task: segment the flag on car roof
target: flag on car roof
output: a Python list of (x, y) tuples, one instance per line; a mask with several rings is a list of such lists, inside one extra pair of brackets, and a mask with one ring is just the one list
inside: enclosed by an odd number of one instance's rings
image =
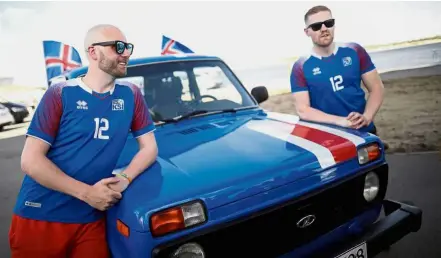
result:
[(49, 87), (51, 83), (51, 80), (58, 77), (58, 78), (66, 72), (75, 68), (82, 66), (82, 62), (78, 51), (72, 46), (58, 41), (47, 40), (43, 42), (43, 49), (45, 61), (47, 77)]
[(162, 55), (166, 55), (183, 54), (194, 53), (192, 50), (183, 44), (175, 40), (163, 35), (162, 40), (161, 56)]

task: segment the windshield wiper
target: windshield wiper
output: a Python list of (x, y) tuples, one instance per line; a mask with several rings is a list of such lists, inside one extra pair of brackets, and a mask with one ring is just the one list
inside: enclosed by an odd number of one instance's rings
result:
[(182, 120), (185, 119), (189, 118), (196, 115), (208, 113), (210, 111), (206, 110), (194, 110), (194, 111), (187, 113), (187, 114), (175, 117), (166, 119), (163, 119), (160, 121), (165, 122), (177, 122)]
[(245, 107), (240, 107), (234, 108), (224, 109), (217, 112), (222, 113), (232, 112), (234, 113), (241, 110), (253, 109), (257, 107), (255, 106), (247, 106)]
[(240, 110), (250, 109), (257, 108), (254, 106), (246, 106), (248, 107), (231, 108), (220, 110), (211, 110), (213, 111), (205, 110), (195, 110), (184, 115), (177, 116), (172, 118), (162, 119), (159, 121), (162, 122), (166, 123), (171, 122), (178, 122), (182, 120), (187, 119), (194, 116), (202, 114), (211, 113), (209, 114), (229, 113), (234, 113)]

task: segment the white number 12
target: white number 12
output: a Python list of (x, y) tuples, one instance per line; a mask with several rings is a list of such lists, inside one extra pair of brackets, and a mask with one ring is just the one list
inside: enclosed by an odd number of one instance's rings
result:
[(104, 135), (102, 134), (103, 132), (108, 130), (109, 128), (109, 121), (105, 118), (94, 118), (95, 124), (95, 129), (94, 138), (103, 139), (107, 140), (109, 137), (108, 135)]
[(344, 86), (340, 86), (340, 85), (343, 81), (343, 79), (341, 75), (336, 75), (338, 76), (331, 77), (329, 78), (331, 82), (333, 90), (334, 90), (334, 92), (341, 90), (345, 87)]

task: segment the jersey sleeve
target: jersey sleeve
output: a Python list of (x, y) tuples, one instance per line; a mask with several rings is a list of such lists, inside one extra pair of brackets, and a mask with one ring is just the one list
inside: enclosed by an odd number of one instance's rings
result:
[(295, 62), (291, 71), (290, 78), (291, 92), (293, 93), (303, 91), (307, 91), (308, 89), (306, 80), (303, 69), (303, 65), (304, 61), (303, 59), (300, 59)]
[(357, 53), (360, 63), (360, 70), (361, 74), (363, 74), (373, 70), (376, 68), (372, 61), (370, 56), (365, 49), (360, 45), (356, 43), (352, 43), (353, 48), (354, 48)]
[(152, 118), (149, 112), (147, 104), (140, 90), (137, 86), (133, 86), (132, 88), (134, 95), (134, 114), (131, 126), (131, 130), (134, 137), (136, 138), (155, 130), (155, 126), (153, 122)]
[(33, 116), (27, 132), (25, 136), (31, 136), (42, 140), (50, 145), (52, 145), (57, 135), (63, 110), (62, 97), (62, 88), (65, 83), (61, 83), (52, 86), (48, 88), (41, 99), (39, 104)]

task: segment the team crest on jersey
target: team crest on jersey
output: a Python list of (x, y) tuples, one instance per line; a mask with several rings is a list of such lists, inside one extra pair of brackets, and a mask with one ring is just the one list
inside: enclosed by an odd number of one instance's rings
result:
[(125, 110), (124, 109), (124, 100), (122, 99), (116, 99), (112, 100), (112, 110), (117, 111)]
[(351, 57), (346, 57), (342, 58), (343, 65), (346, 66), (344, 67), (351, 65), (352, 63), (352, 61)]

